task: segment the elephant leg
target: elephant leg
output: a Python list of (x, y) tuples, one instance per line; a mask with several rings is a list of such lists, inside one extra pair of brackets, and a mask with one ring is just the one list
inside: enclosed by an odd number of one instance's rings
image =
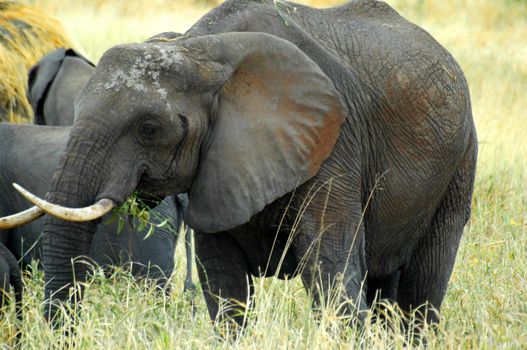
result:
[(359, 322), (363, 321), (367, 307), (364, 282), (366, 273), (364, 227), (360, 220), (361, 216), (360, 202), (351, 200), (352, 196), (342, 188), (354, 188), (349, 184), (340, 182), (326, 188), (321, 188), (316, 196), (312, 198), (309, 205), (302, 215), (301, 228), (294, 240), (293, 247), (299, 266), (304, 286), (314, 298), (314, 306), (327, 304), (336, 302), (342, 315), (356, 317), (358, 310)]
[(196, 263), (200, 282), (211, 319), (215, 321), (231, 320), (243, 327), (245, 319), (247, 305), (254, 292), (249, 263), (245, 254), (233, 236), (227, 232), (209, 234), (195, 232)]
[(397, 301), (397, 291), (400, 275), (400, 271), (397, 271), (383, 278), (367, 277), (367, 301), (369, 306), (376, 300), (382, 300)]
[[(424, 237), (415, 250), (410, 260), (402, 270), (397, 295), (397, 300), (402, 309), (408, 312), (415, 308), (422, 307), (422, 320), (431, 323), (438, 323), (438, 314), (432, 310), (432, 307), (439, 312), (441, 304), (446, 292), (449, 279), (453, 268), (463, 229), (470, 215), (471, 196), (474, 178), (470, 171), (466, 171), (462, 168), (453, 177), (438, 208), (435, 213)], [(464, 162), (468, 169), (475, 160)]]
[(22, 275), (17, 259), (11, 254), (6, 255), (6, 259), (10, 269), (10, 282), (13, 287), (15, 296), (15, 304), (16, 314), (18, 319), (22, 319), (22, 307), (23, 291), (24, 287), (23, 286)]
[(9, 299), (9, 294), (11, 282), (10, 281), (10, 275), (9, 266), (2, 256), (0, 258), (0, 310), (4, 307)]
[(351, 229), (345, 233), (322, 233), (318, 243), (313, 244), (317, 238), (312, 235), (300, 234), (305, 237), (297, 239), (294, 245), (295, 254), (300, 261), (302, 279), (305, 287), (314, 298), (315, 306), (322, 305), (339, 305), (339, 312), (344, 315), (353, 316), (359, 310), (359, 320), (362, 321), (365, 315), (361, 312), (367, 310), (367, 306), (364, 281), (366, 268), (364, 252), (364, 239), (362, 229), (357, 235), (355, 242), (351, 243), (354, 233)]
[(18, 318), (22, 317), (21, 311), (23, 292), (23, 285), (21, 271), (18, 262), (11, 252), (2, 244), (0, 244), (0, 308), (4, 306), (4, 299), (8, 302), (9, 296), (10, 286), (13, 286), (15, 297), (16, 313)]

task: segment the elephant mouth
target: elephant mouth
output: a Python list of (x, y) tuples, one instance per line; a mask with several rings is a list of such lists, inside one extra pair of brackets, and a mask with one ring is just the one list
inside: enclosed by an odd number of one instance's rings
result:
[(140, 190), (136, 190), (136, 195), (142, 205), (148, 209), (153, 209), (159, 205), (163, 200), (166, 196), (162, 195), (155, 195), (149, 192), (145, 192)]
[(167, 188), (172, 188), (171, 183), (169, 180), (152, 177), (149, 173), (145, 171), (141, 176), (139, 180), (138, 184), (135, 190), (140, 199), (146, 203), (150, 202), (154, 203), (162, 201), (164, 197), (174, 194), (172, 191), (167, 191)]

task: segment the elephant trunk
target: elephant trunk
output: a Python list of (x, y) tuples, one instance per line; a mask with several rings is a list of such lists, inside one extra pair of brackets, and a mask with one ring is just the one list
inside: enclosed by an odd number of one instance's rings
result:
[[(46, 317), (50, 320), (54, 318), (58, 308), (56, 301), (67, 301), (70, 296), (69, 291), (75, 282), (84, 282), (88, 266), (79, 257), (86, 256), (89, 252), (93, 235), (96, 229), (97, 221), (92, 221), (79, 223), (66, 221), (56, 217), (48, 216), (44, 227), (43, 246), (43, 262), (45, 274)], [(101, 165), (108, 151), (104, 148), (105, 142), (95, 142), (84, 126), (72, 130), (66, 152), (58, 169), (54, 175), (51, 189), (46, 198), (52, 203), (70, 207), (83, 207), (94, 203), (102, 182), (101, 173)], [(70, 301), (77, 301), (81, 299), (82, 289), (76, 289)]]
[[(95, 222), (79, 223), (74, 223), (68, 222), (55, 218), (50, 218), (47, 222), (44, 230), (43, 247), (43, 262), (45, 273), (45, 292), (46, 302), (50, 303), (46, 308), (46, 317), (51, 320), (55, 315), (59, 305), (53, 301), (66, 301), (70, 297), (69, 290), (73, 285), (74, 282), (83, 282), (85, 279), (87, 267), (79, 257), (87, 255), (90, 249), (92, 237), (96, 227)], [(71, 295), (70, 301), (79, 301), (82, 297), (80, 288)]]

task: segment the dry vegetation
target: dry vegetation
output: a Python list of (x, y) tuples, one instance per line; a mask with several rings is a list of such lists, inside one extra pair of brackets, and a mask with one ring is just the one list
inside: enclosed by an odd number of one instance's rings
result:
[[(527, 342), (527, 17), (527, 1), (485, 0), (388, 0), (402, 15), (425, 28), (458, 59), (468, 79), (472, 95), (473, 109), (480, 141), (480, 152), (472, 218), (464, 236), (442, 311), (442, 322), (436, 333), (428, 332), (429, 348), (523, 348)], [(21, 325), (23, 348), (63, 347), (67, 342), (74, 348), (92, 349), (97, 348), (252, 348), (257, 349), (280, 348), (403, 348), (404, 340), (400, 332), (388, 332), (379, 324), (367, 326), (361, 334), (352, 329), (342, 330), (339, 321), (330, 308), (324, 311), (318, 323), (313, 316), (308, 299), (299, 280), (284, 282), (271, 279), (258, 281), (256, 309), (249, 317), (253, 319), (244, 336), (235, 341), (226, 342), (212, 329), (203, 300), (198, 295), (195, 315), (187, 298), (181, 293), (184, 273), (183, 251), (180, 244), (177, 257), (177, 271), (172, 280), (173, 293), (167, 298), (145, 282), (135, 282), (126, 272), (118, 271), (109, 280), (96, 273), (89, 289), (75, 340), (63, 336), (61, 331), (51, 331), (42, 319), (40, 306), (43, 292), (42, 274), (28, 275), (26, 279), (25, 319)], [(91, 0), (37, 0), (38, 5), (61, 21), (74, 41), (95, 62), (107, 48), (117, 43), (139, 41), (159, 32), (171, 30), (184, 31), (212, 6), (213, 1), (132, 0), (128, 1)], [(0, 327), (0, 338), (7, 342), (12, 341), (16, 322), (10, 310)], [(321, 7), (330, 4), (319, 0), (309, 2)]]
[(26, 98), (27, 70), (47, 53), (56, 48), (70, 45), (64, 30), (58, 21), (44, 14), (34, 7), (6, 0), (0, 0), (0, 74), (1, 78), (0, 83), (0, 122), (27, 122), (32, 120), (33, 112)]

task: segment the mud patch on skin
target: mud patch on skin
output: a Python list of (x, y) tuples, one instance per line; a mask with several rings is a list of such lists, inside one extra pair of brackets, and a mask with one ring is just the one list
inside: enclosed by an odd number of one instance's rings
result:
[(162, 98), (162, 99), (166, 100), (167, 98), (167, 93), (166, 89), (162, 88), (159, 88), (157, 91), (160, 95)]
[(177, 67), (184, 64), (184, 58), (182, 53), (177, 50), (173, 50), (157, 45), (151, 45), (146, 48), (132, 49), (137, 56), (132, 64), (127, 67), (117, 68), (110, 73), (107, 83), (102, 83), (105, 90), (111, 90), (118, 92), (122, 89), (132, 89), (141, 93), (146, 93), (152, 85), (154, 91), (164, 100), (167, 100), (168, 94), (167, 90), (161, 86), (160, 79), (162, 72), (166, 72), (172, 70), (177, 70)]
[(130, 74), (126, 74), (123, 70), (119, 69), (114, 71), (110, 77), (110, 81), (105, 84), (104, 86), (106, 90), (114, 89), (118, 91), (124, 86), (131, 88), (140, 92), (146, 92), (147, 90), (143, 83), (142, 85), (141, 79), (143, 74), (139, 71), (135, 69), (130, 70)]

